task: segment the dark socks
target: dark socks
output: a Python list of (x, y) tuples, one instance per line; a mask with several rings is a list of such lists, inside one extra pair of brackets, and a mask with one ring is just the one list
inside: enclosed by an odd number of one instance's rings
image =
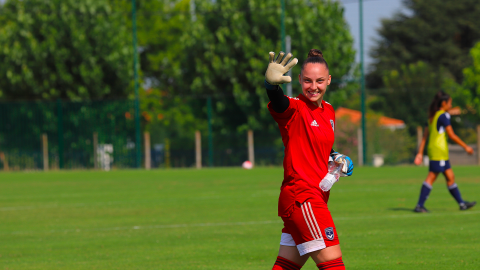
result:
[(273, 270), (299, 270), (303, 267), (291, 261), (282, 257), (278, 256), (276, 261), (272, 269)]
[(417, 204), (418, 206), (423, 207), (424, 207), (424, 204), (428, 197), (431, 191), (432, 187), (431, 185), (425, 182), (424, 182), (421, 189), (419, 200)]
[(341, 256), (340, 258), (330, 261), (322, 263), (317, 264), (318, 269), (321, 270), (345, 270), (345, 267)]
[(452, 196), (454, 197), (458, 204), (460, 204), (464, 203), (464, 202), (462, 198), (459, 190), (456, 183), (455, 183), (450, 186), (448, 186), (449, 191)]

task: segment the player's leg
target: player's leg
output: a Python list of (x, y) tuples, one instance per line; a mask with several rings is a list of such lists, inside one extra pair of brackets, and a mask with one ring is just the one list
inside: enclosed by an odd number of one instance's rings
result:
[(447, 168), (446, 165), (450, 166), (449, 165), (448, 161), (434, 161), (430, 160), (429, 165), (429, 173), (425, 181), (428, 185), (432, 186), (433, 184), (436, 180), (439, 173), (443, 173), (446, 169)]
[(300, 255), (296, 246), (290, 246), (280, 245), (279, 253), (278, 254), (277, 259), (272, 269), (273, 270), (295, 270), (300, 269), (304, 265), (308, 258), (308, 255), (300, 256)]
[(300, 255), (295, 242), (287, 226), (283, 226), (280, 244), (279, 252), (276, 260), (272, 270), (296, 270), (300, 269), (305, 263), (308, 258), (307, 254), (303, 256)]
[(454, 198), (457, 202), (459, 204), (460, 210), (466, 210), (472, 207), (477, 203), (475, 202), (468, 202), (463, 200), (461, 196), (461, 194), (455, 181), (455, 176), (452, 169), (451, 170), (450, 165), (448, 161), (448, 169), (446, 169), (443, 173), (446, 179), (447, 185), (447, 187), (450, 193)]
[(338, 245), (330, 246), (324, 249), (316, 251), (310, 253), (310, 257), (313, 259), (317, 266), (321, 270), (344, 270), (345, 268), (342, 258), (342, 254), (339, 243)]
[(437, 172), (429, 171), (429, 172), (426, 179), (423, 183), (421, 189), (419, 199), (417, 204), (414, 210), (416, 212), (424, 213), (429, 211), (424, 207), (424, 205), (426, 200), (427, 200), (430, 193), (432, 189), (432, 186), (436, 179), (439, 173)]

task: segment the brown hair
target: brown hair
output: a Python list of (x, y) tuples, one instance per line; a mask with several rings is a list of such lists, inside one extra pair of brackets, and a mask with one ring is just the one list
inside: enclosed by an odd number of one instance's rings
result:
[(442, 103), (443, 101), (448, 102), (449, 98), (450, 100), (450, 95), (442, 91), (440, 91), (436, 93), (432, 102), (429, 107), (428, 113), (429, 119), (432, 119), (435, 115), (442, 105)]
[(308, 54), (307, 58), (304, 62), (301, 70), (303, 71), (306, 64), (310, 63), (314, 63), (325, 64), (326, 68), (329, 69), (328, 67), (328, 63), (326, 61), (323, 57), (323, 54), (321, 50), (315, 49), (311, 49)]

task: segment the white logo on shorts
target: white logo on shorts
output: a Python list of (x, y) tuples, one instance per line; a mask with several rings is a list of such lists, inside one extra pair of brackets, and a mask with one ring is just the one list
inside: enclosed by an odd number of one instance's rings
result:
[(325, 232), (325, 234), (328, 240), (333, 240), (334, 238), (334, 232), (333, 227), (329, 227), (324, 230)]

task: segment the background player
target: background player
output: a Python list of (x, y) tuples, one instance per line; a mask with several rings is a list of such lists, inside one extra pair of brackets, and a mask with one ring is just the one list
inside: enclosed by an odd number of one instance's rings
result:
[[(268, 107), (271, 114), (278, 124), (285, 148), (284, 167), (284, 178), (279, 199), (278, 212), (284, 222), (281, 239), (279, 253), (273, 269), (277, 270), (286, 269), (300, 269), (310, 256), (315, 262), (319, 269), (345, 269), (336, 229), (327, 206), (330, 191), (324, 192), (319, 188), (319, 184), (328, 171), (327, 166), (330, 154), (334, 158), (340, 154), (333, 151), (335, 119), (334, 109), (329, 103), (324, 101), (323, 97), (331, 80), (327, 63), (321, 51), (312, 49), (303, 65), (299, 78), (303, 93), (296, 98), (286, 97), (278, 85), (290, 82), (291, 78), (283, 75), (297, 63), (297, 58), (288, 63), (292, 56), (289, 54), (283, 59), (285, 53), (281, 52), (276, 61), (274, 61), (274, 53), (270, 52), (270, 62), (265, 75), (265, 84), (270, 101)], [(348, 157), (342, 171), (346, 175), (352, 175), (353, 164)]]
[(439, 91), (435, 96), (429, 108), (429, 117), (428, 128), (425, 128), (424, 134), (418, 152), (414, 161), (416, 165), (420, 165), (422, 161), (425, 144), (428, 136), (429, 140), (427, 149), (430, 162), (428, 175), (422, 186), (419, 199), (417, 205), (414, 210), (416, 212), (428, 212), (424, 204), (429, 195), (433, 185), (439, 173), (443, 173), (446, 179), (448, 190), (458, 203), (461, 210), (466, 210), (474, 206), (477, 202), (468, 202), (463, 200), (457, 185), (455, 182), (455, 177), (450, 165), (447, 140), (447, 136), (456, 143), (463, 147), (468, 154), (473, 154), (473, 149), (464, 143), (454, 132), (450, 123), (450, 116), (447, 111), (452, 107), (452, 100), (450, 96), (443, 91)]

